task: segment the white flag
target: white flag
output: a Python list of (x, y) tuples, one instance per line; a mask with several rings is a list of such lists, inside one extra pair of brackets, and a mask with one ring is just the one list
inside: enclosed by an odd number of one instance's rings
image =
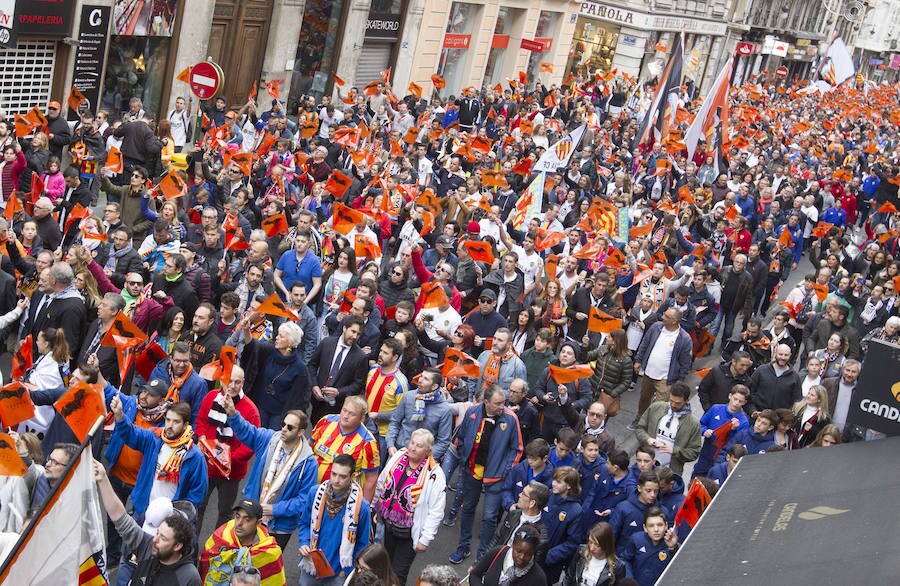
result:
[(532, 172), (548, 172), (555, 173), (558, 168), (567, 166), (572, 155), (579, 146), (585, 131), (585, 125), (581, 125), (573, 131), (566, 137), (557, 142), (548, 148), (538, 162), (531, 169)]
[(822, 65), (819, 71), (820, 79), (816, 82), (819, 88), (824, 94), (834, 89), (846, 80), (855, 74), (855, 69), (852, 57), (843, 40), (839, 36), (829, 46)]
[[(698, 142), (702, 140), (709, 142), (709, 135), (713, 130), (723, 119), (727, 120), (728, 112), (728, 102), (729, 82), (733, 64), (733, 56), (726, 63), (703, 102), (693, 121), (685, 134), (685, 142), (689, 160), (693, 158)], [(726, 141), (728, 136), (721, 139)]]
[(93, 475), (90, 449), (81, 451), (76, 462), (61, 479), (59, 487), (20, 538), (4, 564), (5, 568), (0, 575), (0, 585), (54, 586), (79, 584), (83, 563), (85, 583), (100, 583), (96, 575), (104, 569), (95, 564), (95, 553), (99, 555), (101, 567), (104, 542), (103, 523), (104, 519)]

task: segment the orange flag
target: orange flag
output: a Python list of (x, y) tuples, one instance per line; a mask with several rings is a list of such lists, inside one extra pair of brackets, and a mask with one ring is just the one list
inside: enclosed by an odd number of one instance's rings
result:
[(90, 384), (79, 382), (70, 387), (68, 391), (53, 404), (55, 410), (61, 415), (80, 441), (84, 442), (98, 418), (104, 417), (106, 412), (103, 393), (99, 384)]
[(531, 120), (521, 120), (519, 126), (520, 130), (522, 134), (533, 134), (534, 124)]
[(526, 157), (517, 162), (513, 169), (513, 173), (525, 177), (529, 177), (532, 164), (532, 159)]
[(216, 381), (222, 378), (223, 372), (221, 360), (217, 359), (206, 364), (201, 367), (199, 373), (198, 373), (200, 377), (207, 381)]
[(367, 96), (375, 96), (378, 92), (378, 87), (380, 82), (376, 81), (372, 81), (368, 83), (363, 87), (363, 93)]
[(277, 137), (272, 134), (266, 133), (263, 139), (258, 146), (256, 150), (256, 154), (260, 157), (265, 156), (277, 141)]
[(357, 224), (364, 222), (364, 214), (339, 202), (335, 202), (334, 206), (332, 226), (334, 230), (346, 236)]
[(35, 408), (30, 397), (29, 391), (24, 383), (15, 381), (0, 388), (0, 421), (4, 428), (14, 426), (33, 417), (35, 413)]
[(624, 266), (627, 259), (622, 251), (618, 249), (614, 249), (612, 253), (610, 253), (604, 261), (602, 265), (618, 269)]
[(594, 370), (588, 365), (576, 365), (566, 368), (552, 364), (549, 366), (551, 377), (559, 384), (566, 384), (582, 378), (586, 378), (592, 376)]
[(551, 279), (555, 280), (558, 270), (558, 266), (559, 258), (557, 254), (552, 254), (547, 256), (544, 263), (545, 265), (545, 274)]
[(435, 88), (439, 89), (443, 89), (445, 87), (446, 83), (444, 79), (436, 74), (431, 74), (431, 80)]
[(812, 286), (816, 294), (817, 299), (821, 302), (825, 300), (829, 292), (828, 285), (821, 285), (817, 283), (813, 283)]
[(342, 198), (353, 182), (353, 179), (335, 168), (323, 188), (334, 195), (336, 199)]
[(237, 348), (230, 346), (222, 346), (220, 353), (220, 359), (222, 366), (222, 378), (221, 378), (223, 387), (230, 385), (230, 377), (232, 373), (233, 367), (237, 359)]
[(653, 224), (648, 223), (630, 228), (628, 234), (629, 240), (633, 240), (647, 235), (652, 231)]
[(32, 351), (33, 340), (31, 333), (24, 339), (12, 358), (11, 371), (11, 378), (14, 380), (19, 380), (23, 377), (27, 370), (33, 366)]
[(496, 171), (492, 170), (482, 170), (482, 186), (487, 188), (492, 187), (505, 188), (509, 186), (504, 174), (501, 170)]
[(878, 213), (897, 213), (897, 208), (890, 202), (886, 201), (875, 211)]
[(674, 519), (674, 525), (676, 528), (680, 525), (682, 521), (692, 528), (697, 524), (703, 512), (712, 500), (709, 494), (701, 482), (695, 478), (691, 483), (689, 490)]
[(492, 145), (490, 140), (484, 137), (477, 136), (472, 139), (471, 148), (476, 151), (486, 154), (490, 152)]
[(426, 208), (434, 214), (437, 215), (441, 213), (442, 209), (439, 201), (432, 190), (430, 188), (424, 190), (415, 200), (416, 204)]
[(539, 72), (544, 73), (553, 73), (553, 64), (548, 62), (541, 62), (539, 66)]
[(342, 126), (335, 130), (334, 138), (334, 142), (346, 147), (358, 148), (359, 141), (361, 136), (361, 130), (359, 127), (353, 128)]
[(28, 470), (18, 453), (13, 439), (8, 434), (0, 434), (0, 475), (7, 476), (24, 476)]
[(67, 98), (67, 104), (71, 111), (77, 112), (80, 107), (86, 100), (86, 98), (82, 92), (74, 85), (73, 85)]
[[(123, 312), (119, 311), (113, 320), (112, 324), (99, 344), (103, 346), (116, 348), (120, 350), (126, 347), (133, 347), (146, 341), (147, 337), (145, 333), (137, 327), (127, 315)], [(121, 341), (117, 342), (113, 337), (119, 337)]]
[(579, 259), (592, 260), (599, 256), (603, 251), (602, 247), (595, 239), (582, 247), (572, 256)]
[(18, 138), (21, 138), (31, 134), (38, 125), (25, 116), (16, 113), (14, 117), (15, 123), (15, 133)]
[(274, 316), (284, 317), (292, 320), (293, 321), (300, 321), (300, 317), (292, 310), (286, 306), (276, 293), (273, 293), (262, 302), (256, 310), (256, 312)]
[(333, 77), (335, 84), (341, 87), (345, 85), (345, 81), (341, 78), (335, 74)]
[(90, 210), (86, 208), (79, 203), (76, 203), (67, 216), (64, 228), (64, 233), (68, 232), (73, 222), (86, 218), (90, 216)]
[[(19, 211), (24, 211), (22, 204), (14, 190), (11, 194), (3, 213), (3, 215), (11, 224)], [(36, 172), (33, 176), (37, 175)]]
[(833, 223), (823, 222), (818, 222), (811, 232), (811, 235), (817, 238), (822, 238), (826, 236), (829, 230), (833, 227)]
[(779, 243), (787, 247), (793, 247), (793, 241), (790, 234), (789, 230), (785, 227), (782, 232), (779, 238)]
[(226, 234), (226, 240), (224, 248), (227, 250), (239, 251), (248, 249), (250, 245), (245, 236), (242, 230), (236, 230)]
[(252, 153), (238, 153), (228, 157), (228, 163), (224, 163), (225, 168), (231, 163), (236, 164), (242, 173), (247, 176), (251, 175), (253, 162), (254, 161)]
[(121, 152), (115, 145), (110, 147), (104, 166), (104, 169), (115, 174), (121, 174), (124, 170), (123, 156)]
[(609, 315), (595, 307), (591, 306), (590, 311), (587, 329), (590, 331), (608, 334), (614, 330), (622, 328), (622, 322), (621, 318), (614, 317)]
[(313, 137), (318, 132), (319, 124), (316, 120), (308, 120), (303, 123), (299, 133), (301, 138), (305, 139), (309, 139)]
[(385, 70), (380, 72), (380, 76), (382, 81), (387, 86), (390, 82), (391, 69), (390, 67)]
[(361, 235), (357, 235), (354, 248), (357, 259), (363, 258), (374, 259), (381, 257), (381, 250), (378, 244), (373, 240)]
[(535, 249), (539, 252), (557, 245), (565, 239), (565, 233), (553, 231), (540, 236), (539, 234), (535, 242)]
[(435, 219), (434, 215), (429, 211), (422, 210), (423, 226), (419, 233), (420, 237), (424, 237), (433, 231), (435, 227)]
[(418, 99), (421, 99), (423, 90), (422, 86), (414, 82), (410, 82), (408, 87), (408, 91)]
[[(415, 127), (410, 127), (407, 131), (402, 139), (405, 143), (410, 145), (418, 141), (419, 128)], [(401, 157), (402, 155), (402, 149), (401, 151)]]
[(173, 199), (187, 194), (187, 186), (184, 180), (181, 176), (179, 172), (173, 169), (165, 174), (156, 186), (155, 190), (162, 194), (167, 199)]
[(732, 206), (725, 212), (724, 216), (732, 223), (738, 216), (738, 210), (737, 206)]
[(486, 263), (490, 266), (495, 260), (491, 246), (488, 242), (480, 241), (472, 241), (468, 240), (463, 243), (465, 248), (471, 256), (473, 261)]
[(713, 369), (709, 368), (705, 368), (703, 369), (697, 370), (692, 373), (692, 374), (697, 375), (701, 380)]
[(443, 288), (437, 280), (433, 280), (422, 284), (421, 290), (423, 299), (422, 309), (443, 307), (451, 304), (449, 299)]
[(248, 95), (248, 101), (250, 101), (255, 100), (258, 92), (258, 82), (254, 81), (250, 91)]
[(176, 79), (184, 83), (190, 83), (190, 75), (193, 67), (189, 66), (184, 69), (177, 75)]
[(289, 233), (289, 227), (284, 213), (283, 212), (279, 214), (265, 218), (261, 224), (262, 229), (266, 232), (267, 237), (271, 238), (280, 235)]
[(278, 100), (279, 98), (279, 86), (284, 83), (285, 79), (279, 79), (265, 82), (265, 87), (267, 92), (273, 99)]
[(451, 347), (447, 347), (445, 355), (445, 359), (442, 368), (442, 375), (445, 377), (454, 377), (479, 378), (480, 374), (480, 364), (476, 359), (466, 354)]

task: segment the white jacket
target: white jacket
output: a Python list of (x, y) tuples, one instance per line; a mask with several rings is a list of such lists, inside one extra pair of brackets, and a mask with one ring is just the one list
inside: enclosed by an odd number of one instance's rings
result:
[[(427, 477), (415, 508), (411, 533), (413, 547), (419, 544), (428, 547), (435, 537), (444, 515), (446, 482), (444, 474), (440, 466), (436, 464)], [(406, 453), (407, 449), (403, 448), (395, 453), (388, 461), (379, 476), (376, 487), (376, 494), (380, 494), (386, 484), (389, 472), (400, 457)]]

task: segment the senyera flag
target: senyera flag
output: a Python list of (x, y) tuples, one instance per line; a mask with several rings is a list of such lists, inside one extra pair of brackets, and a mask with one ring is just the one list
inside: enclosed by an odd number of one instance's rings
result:
[(91, 451), (86, 448), (104, 420), (99, 416), (83, 441), (77, 454), (73, 456), (44, 504), (33, 516), (0, 568), (0, 584), (41, 586), (74, 585), (100, 586), (106, 584), (104, 553), (104, 529), (105, 519), (95, 484)]

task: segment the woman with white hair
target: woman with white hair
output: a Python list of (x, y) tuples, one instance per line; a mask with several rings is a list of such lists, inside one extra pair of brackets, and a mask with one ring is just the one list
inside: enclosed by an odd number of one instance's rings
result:
[(435, 437), (428, 429), (418, 429), (412, 432), (407, 447), (398, 451), (388, 460), (377, 481), (372, 507), (378, 522), (384, 526), (384, 545), (391, 554), (392, 566), (401, 586), (405, 586), (408, 573), (417, 554), (425, 551), (434, 540), (444, 513), (446, 480), (441, 468), (431, 456)]
[(245, 383), (244, 388), (259, 410), (261, 427), (276, 430), (281, 429), (283, 414), (292, 409), (308, 410), (311, 392), (310, 381), (307, 368), (298, 349), (304, 334), (300, 326), (293, 322), (282, 323), (279, 327), (273, 343), (259, 341), (254, 338), (251, 330), (252, 318), (256, 313), (247, 311), (239, 325), (243, 332), (245, 345), (241, 351), (241, 363), (245, 370)]
[(896, 316), (888, 317), (883, 327), (874, 329), (867, 334), (861, 341), (860, 346), (863, 353), (867, 351), (870, 340), (878, 340), (894, 344), (900, 344), (900, 317)]

